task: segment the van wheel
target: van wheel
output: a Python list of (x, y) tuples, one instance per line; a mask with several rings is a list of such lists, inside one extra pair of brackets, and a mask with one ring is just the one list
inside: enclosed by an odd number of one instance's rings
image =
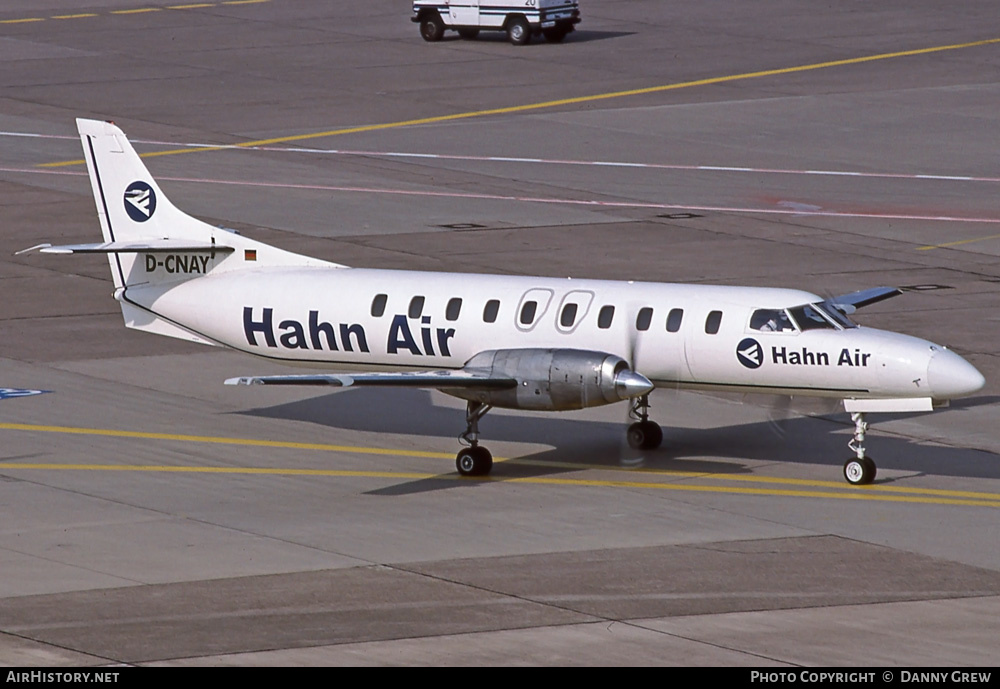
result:
[(508, 24), (507, 29), (507, 35), (510, 42), (514, 45), (524, 45), (529, 42), (531, 35), (530, 28), (526, 20), (522, 17), (513, 18)]
[(458, 30), (459, 36), (463, 39), (469, 40), (474, 39), (478, 36), (479, 32), (479, 28), (463, 28)]
[(421, 35), (425, 41), (432, 42), (439, 41), (443, 36), (445, 28), (439, 13), (435, 12), (432, 14), (428, 15), (421, 21), (420, 28)]
[(565, 37), (567, 33), (565, 29), (561, 27), (554, 27), (549, 29), (545, 29), (543, 32), (544, 37), (548, 42), (555, 43), (560, 43)]

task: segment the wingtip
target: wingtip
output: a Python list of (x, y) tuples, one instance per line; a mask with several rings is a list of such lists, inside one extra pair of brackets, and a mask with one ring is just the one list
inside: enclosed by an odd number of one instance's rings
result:
[(14, 255), (21, 255), (29, 253), (38, 250), (40, 251), (53, 246), (49, 243), (41, 243), (28, 248), (24, 249), (14, 252)]
[(236, 377), (227, 379), (224, 382), (225, 385), (249, 385), (260, 384), (259, 379), (252, 377)]

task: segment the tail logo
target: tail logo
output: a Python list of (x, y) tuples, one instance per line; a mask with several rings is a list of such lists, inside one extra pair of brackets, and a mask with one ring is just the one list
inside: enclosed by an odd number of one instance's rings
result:
[(738, 344), (736, 351), (739, 362), (745, 367), (751, 369), (759, 368), (763, 362), (763, 351), (761, 345), (755, 340), (751, 338), (746, 338)]
[(142, 181), (135, 181), (128, 186), (124, 193), (124, 203), (125, 209), (131, 219), (136, 222), (145, 222), (154, 214), (156, 206), (156, 195), (150, 185)]

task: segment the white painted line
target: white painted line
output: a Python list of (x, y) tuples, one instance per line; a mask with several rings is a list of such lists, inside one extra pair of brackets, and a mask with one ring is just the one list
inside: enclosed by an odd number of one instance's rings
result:
[[(630, 168), (639, 169), (692, 171), (733, 173), (872, 178), (979, 183), (1000, 183), (1000, 177), (993, 177), (923, 173), (876, 172), (811, 169), (807, 170), (745, 166), (695, 165), (617, 161), (597, 161), (498, 156), (484, 156), (430, 153), (308, 148), (300, 147), (258, 146), (254, 147), (200, 143), (181, 143), (150, 140), (132, 139), (133, 143), (174, 148), (206, 148), (226, 150), (242, 150), (300, 154), (427, 159), (479, 162)], [(0, 131), (1, 136), (74, 140), (79, 137)]]

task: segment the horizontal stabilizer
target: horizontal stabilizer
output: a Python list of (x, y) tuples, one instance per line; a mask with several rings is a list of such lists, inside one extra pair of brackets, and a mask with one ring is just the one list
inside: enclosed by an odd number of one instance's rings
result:
[(346, 387), (357, 386), (385, 386), (448, 389), (462, 388), (467, 389), (489, 389), (496, 390), (509, 389), (517, 386), (517, 381), (511, 378), (494, 376), (489, 373), (465, 370), (440, 370), (438, 371), (384, 372), (341, 374), (309, 374), (239, 377), (225, 380), (226, 385), (289, 385)]
[(61, 245), (41, 244), (16, 252), (22, 254), (39, 249), (41, 253), (58, 254), (103, 254), (126, 253), (159, 253), (182, 252), (215, 252), (226, 253), (234, 251), (233, 247), (217, 244), (213, 242), (173, 239), (118, 241), (90, 244)]

